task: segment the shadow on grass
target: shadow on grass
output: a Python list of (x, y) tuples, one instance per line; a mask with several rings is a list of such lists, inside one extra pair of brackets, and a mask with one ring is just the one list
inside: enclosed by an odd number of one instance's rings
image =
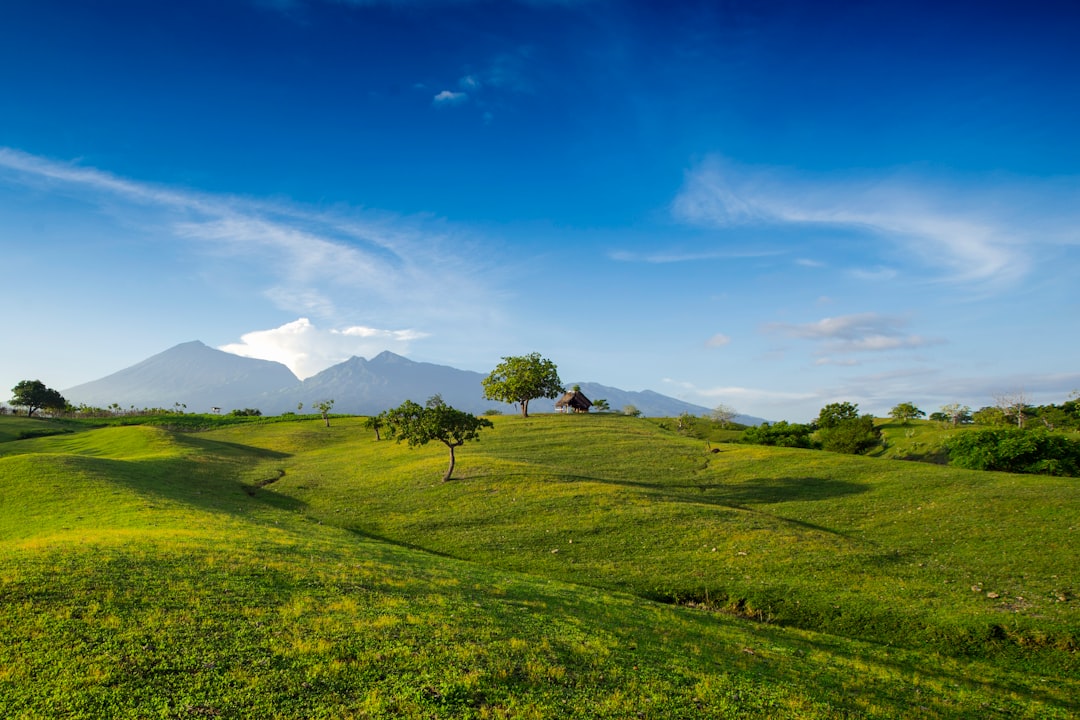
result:
[(804, 477), (756, 478), (734, 483), (675, 483), (634, 481), (584, 475), (560, 474), (562, 478), (572, 481), (582, 481), (616, 485), (639, 489), (671, 499), (739, 507), (749, 504), (767, 504), (791, 502), (819, 501), (865, 493), (870, 489), (868, 485), (826, 478)]
[[(153, 499), (158, 499), (210, 512), (240, 515), (261, 505), (287, 511), (300, 511), (308, 505), (294, 498), (259, 489), (259, 483), (244, 482), (239, 476), (236, 464), (211, 457), (201, 458), (178, 457), (123, 460), (83, 456), (70, 456), (68, 461), (82, 470), (146, 496), (151, 503), (148, 509), (154, 509)], [(285, 473), (282, 469), (268, 472), (275, 481)], [(267, 457), (286, 457), (278, 452)]]

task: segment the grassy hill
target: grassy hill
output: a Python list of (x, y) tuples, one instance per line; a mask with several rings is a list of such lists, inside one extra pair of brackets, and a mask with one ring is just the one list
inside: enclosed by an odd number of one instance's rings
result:
[(480, 441), (460, 449), (455, 481), (441, 483), (446, 449), (377, 442), (359, 418), (239, 423), (193, 434), (155, 426), (63, 428), (65, 435), (26, 437), (25, 419), (1, 419), (0, 446), (0, 716), (26, 718), (77, 717), (474, 717), (688, 717), (1072, 717), (1080, 713), (1080, 585), (1080, 483), (1067, 479), (976, 472), (889, 460), (740, 445), (704, 445), (647, 421), (613, 416), (498, 417)]

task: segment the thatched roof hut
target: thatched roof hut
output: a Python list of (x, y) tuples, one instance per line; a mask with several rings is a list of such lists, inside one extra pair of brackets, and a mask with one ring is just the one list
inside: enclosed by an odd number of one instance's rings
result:
[(577, 388), (564, 394), (555, 404), (556, 410), (560, 412), (576, 412), (583, 413), (588, 412), (593, 403), (582, 393)]

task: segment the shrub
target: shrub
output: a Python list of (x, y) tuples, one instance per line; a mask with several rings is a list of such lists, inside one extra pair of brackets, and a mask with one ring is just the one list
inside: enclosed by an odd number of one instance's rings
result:
[(811, 438), (814, 429), (813, 425), (793, 423), (780, 421), (773, 424), (765, 423), (759, 426), (750, 427), (745, 430), (742, 438), (743, 442), (753, 444), (785, 447), (812, 448), (814, 444)]
[(881, 431), (874, 424), (874, 418), (870, 415), (864, 415), (853, 419), (845, 419), (829, 427), (822, 428), (818, 433), (818, 437), (823, 449), (834, 452), (853, 454), (859, 454), (865, 452), (881, 443)]
[(997, 427), (960, 433), (946, 442), (950, 463), (956, 466), (969, 469), (1066, 476), (1080, 476), (1080, 442), (1069, 439), (1062, 435), (1048, 432), (1040, 428), (1029, 430), (1013, 427)]

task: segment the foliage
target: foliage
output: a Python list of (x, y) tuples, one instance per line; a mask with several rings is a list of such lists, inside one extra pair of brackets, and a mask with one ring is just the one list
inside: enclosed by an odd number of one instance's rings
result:
[(59, 392), (46, 386), (39, 380), (23, 380), (16, 384), (12, 390), (12, 395), (11, 403), (16, 406), (26, 407), (28, 416), (33, 416), (34, 412), (40, 409), (63, 411), (67, 406), (67, 402)]
[(931, 414), (930, 419), (948, 422), (954, 427), (972, 422), (971, 407), (957, 403), (951, 403), (941, 407), (940, 412)]
[(880, 444), (881, 434), (870, 414), (859, 416), (857, 404), (846, 402), (828, 404), (820, 411), (816, 424), (818, 429), (817, 439), (823, 449), (834, 452), (850, 454), (861, 454)]
[(859, 419), (858, 405), (848, 402), (841, 402), (828, 404), (820, 410), (816, 424), (818, 428), (825, 429), (833, 428), (844, 422), (855, 420)]
[(523, 417), (528, 417), (528, 405), (530, 400), (538, 398), (556, 398), (564, 392), (555, 363), (535, 352), (528, 355), (502, 357), (503, 361), (486, 377), (481, 381), (484, 389), (484, 398), (519, 405)]
[(891, 418), (899, 422), (907, 423), (912, 420), (921, 418), (926, 416), (925, 412), (919, 409), (912, 403), (907, 402), (897, 404), (891, 409), (890, 414)]
[(446, 405), (439, 396), (434, 396), (423, 407), (409, 399), (397, 408), (385, 412), (381, 416), (387, 429), (387, 435), (397, 441), (406, 440), (411, 447), (424, 445), (433, 440), (441, 442), (449, 449), (450, 459), (449, 465), (442, 479), (446, 481), (451, 478), (455, 465), (455, 449), (468, 441), (478, 440), (480, 430), (485, 427), (494, 427), (492, 422)]
[(628, 404), (623, 407), (622, 412), (623, 415), (634, 417), (638, 417), (642, 415), (642, 411), (632, 404)]
[(592, 401), (592, 409), (599, 413), (604, 412), (610, 411), (610, 405), (607, 399), (603, 398), (600, 398)]
[(330, 421), (329, 414), (334, 404), (334, 399), (330, 399), (313, 404), (314, 408), (318, 409), (324, 421), (326, 427), (330, 427)]
[(711, 412), (712, 419), (720, 424), (722, 428), (727, 428), (734, 420), (738, 413), (734, 408), (724, 404), (718, 404)]
[(998, 407), (984, 406), (972, 414), (972, 420), (974, 424), (996, 426), (1009, 424), (1009, 420), (1005, 413)]
[(1068, 476), (1080, 476), (1080, 441), (1072, 440), (1060, 434), (1048, 432), (1043, 428), (1027, 429), (1012, 427), (998, 427), (966, 431), (957, 434), (946, 442), (951, 463), (959, 467), (978, 470), (995, 470), (1008, 472)]
[(381, 441), (381, 430), (384, 425), (385, 418), (381, 413), (380, 415), (370, 416), (365, 419), (364, 423), (364, 427), (374, 431), (376, 441)]
[(262, 415), (261, 410), (254, 408), (246, 408), (244, 409), (235, 409), (230, 412), (230, 415), (237, 417), (258, 417)]
[(871, 415), (864, 415), (854, 419), (848, 419), (831, 426), (819, 429), (817, 436), (822, 448), (827, 451), (851, 454), (861, 454), (879, 445), (881, 441), (881, 431), (875, 424), (874, 419)]
[(771, 446), (799, 448), (811, 448), (815, 446), (812, 436), (815, 426), (808, 424), (789, 423), (785, 421), (780, 421), (775, 423), (764, 423), (758, 426), (749, 427), (743, 432), (742, 441), (751, 444)]

